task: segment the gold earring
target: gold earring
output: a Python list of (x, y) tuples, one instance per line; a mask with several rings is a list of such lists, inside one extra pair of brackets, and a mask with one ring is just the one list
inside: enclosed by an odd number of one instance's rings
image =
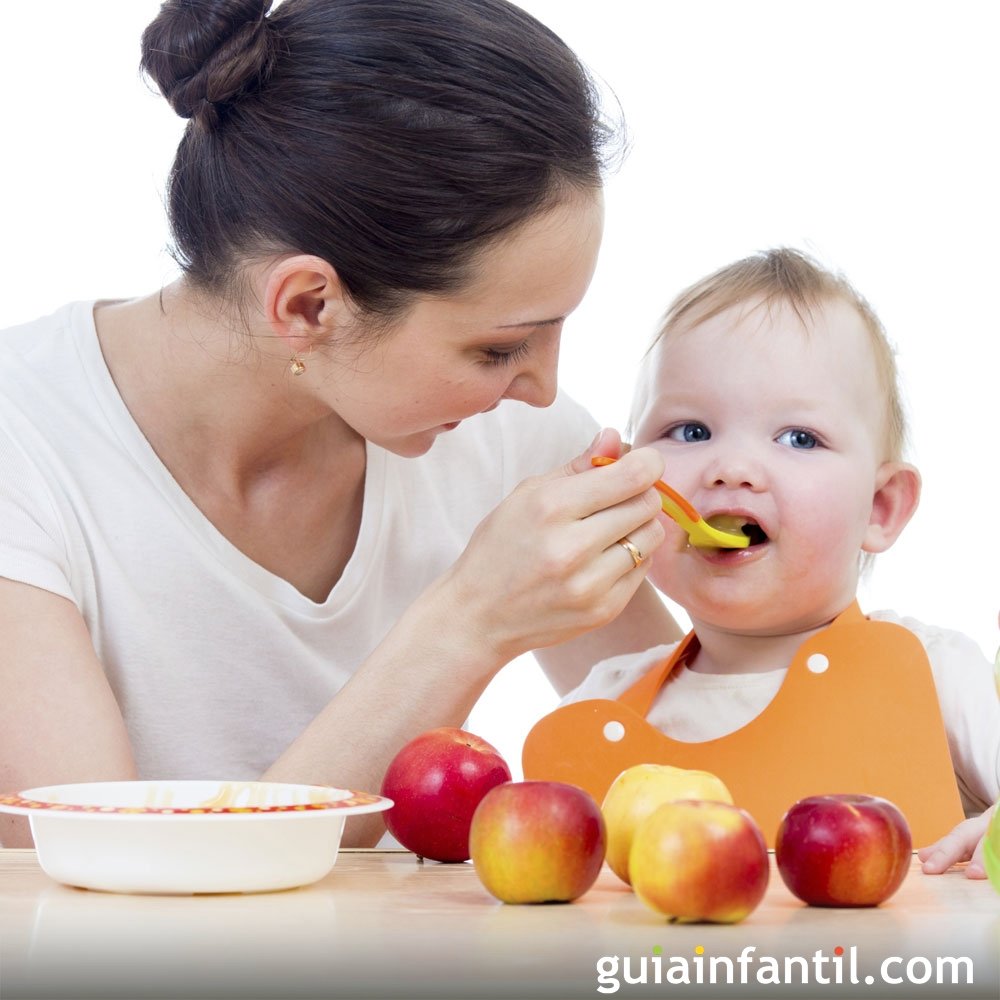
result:
[(306, 367), (302, 360), (297, 356), (293, 355), (289, 362), (288, 368), (293, 376), (300, 376), (305, 372)]

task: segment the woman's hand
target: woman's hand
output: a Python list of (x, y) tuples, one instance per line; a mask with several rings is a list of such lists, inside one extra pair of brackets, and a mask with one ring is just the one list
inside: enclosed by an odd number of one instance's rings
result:
[(593, 467), (592, 458), (598, 456), (618, 459), (631, 450), (631, 445), (622, 441), (618, 432), (610, 428), (605, 428), (600, 431), (588, 449), (580, 456), (572, 460), (570, 466), (576, 471), (581, 471)]
[[(650, 556), (666, 536), (659, 521), (660, 499), (652, 484), (663, 475), (663, 458), (651, 448), (625, 453), (616, 464), (594, 469), (590, 460), (596, 453), (616, 458), (622, 451), (620, 439), (614, 431), (603, 431), (585, 453), (550, 474), (525, 480), (479, 525), (462, 556), (439, 583), (450, 596), (456, 621), (463, 621), (477, 643), (487, 643), (499, 664), (530, 650), (561, 642), (613, 620), (626, 606), (645, 577)], [(621, 540), (626, 538), (643, 557), (639, 564)]]
[(991, 820), (997, 809), (995, 803), (991, 808), (979, 816), (967, 819), (960, 823), (949, 833), (933, 844), (918, 850), (917, 854), (922, 863), (922, 871), (927, 874), (940, 874), (956, 863), (968, 861), (965, 873), (967, 878), (982, 879), (987, 878), (983, 859), (985, 838)]

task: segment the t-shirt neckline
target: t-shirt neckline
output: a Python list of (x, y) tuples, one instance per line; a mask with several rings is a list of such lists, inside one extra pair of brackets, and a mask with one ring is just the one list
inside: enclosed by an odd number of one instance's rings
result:
[(366, 445), (366, 467), (362, 517), (354, 549), (340, 578), (324, 601), (316, 602), (299, 591), (291, 583), (257, 563), (239, 549), (219, 531), (184, 491), (152, 447), (121, 397), (105, 360), (97, 333), (93, 312), (100, 300), (72, 304), (70, 321), (81, 363), (94, 396), (112, 431), (132, 458), (153, 483), (185, 526), (228, 571), (269, 600), (305, 617), (331, 617), (345, 607), (363, 582), (379, 532), (383, 508), (386, 477), (386, 452), (369, 441)]

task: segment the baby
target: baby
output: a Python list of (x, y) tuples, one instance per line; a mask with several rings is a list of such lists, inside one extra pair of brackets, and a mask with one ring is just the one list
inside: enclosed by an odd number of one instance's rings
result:
[[(849, 284), (796, 250), (780, 249), (739, 261), (698, 282), (675, 299), (645, 360), (635, 395), (632, 419), (634, 445), (655, 447), (664, 454), (668, 480), (712, 523), (749, 534), (750, 544), (744, 549), (696, 549), (671, 521), (667, 540), (653, 555), (649, 579), (689, 613), (694, 631), (647, 708), (646, 720), (673, 740), (714, 747), (761, 715), (781, 691), (799, 647), (844, 616), (855, 613), (855, 594), (864, 563), (893, 544), (919, 504), (920, 480), (917, 470), (902, 460), (905, 430), (893, 353), (873, 309)], [(969, 638), (884, 611), (867, 617), (903, 626), (923, 644), (933, 678), (927, 702), (948, 738), (941, 740), (946, 785), (953, 769), (967, 820), (919, 853), (925, 872), (940, 872), (956, 861), (972, 859), (966, 874), (983, 878), (982, 842), (1000, 787), (1000, 712), (989, 662)], [(645, 652), (603, 661), (565, 701), (617, 698), (677, 650), (661, 645)], [(894, 692), (878, 688), (880, 664), (874, 663), (863, 677), (871, 698), (891, 705)], [(869, 734), (847, 734), (846, 739), (867, 740), (863, 753), (894, 755)], [(826, 659), (810, 657), (809, 669), (826, 670)], [(745, 741), (740, 752), (754, 755), (759, 744)], [(792, 759), (798, 743), (792, 740), (783, 751)], [(814, 711), (818, 722), (826, 708), (822, 702)], [(815, 792), (859, 789), (818, 787)]]

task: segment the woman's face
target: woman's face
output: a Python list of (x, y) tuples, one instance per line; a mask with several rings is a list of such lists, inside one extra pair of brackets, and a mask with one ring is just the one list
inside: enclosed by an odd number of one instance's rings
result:
[(594, 274), (603, 227), (603, 201), (600, 191), (575, 192), (555, 207), (537, 216), (480, 255), (473, 280), (460, 292), (441, 296), (422, 295), (387, 335), (367, 345), (336, 347), (324, 352), (326, 372), (318, 390), (341, 419), (367, 440), (398, 454), (412, 457), (427, 452), (439, 434), (453, 429), (464, 419), (495, 408), (505, 398), (541, 407), (551, 405), (556, 395), (558, 354), (563, 322), (580, 302)]

